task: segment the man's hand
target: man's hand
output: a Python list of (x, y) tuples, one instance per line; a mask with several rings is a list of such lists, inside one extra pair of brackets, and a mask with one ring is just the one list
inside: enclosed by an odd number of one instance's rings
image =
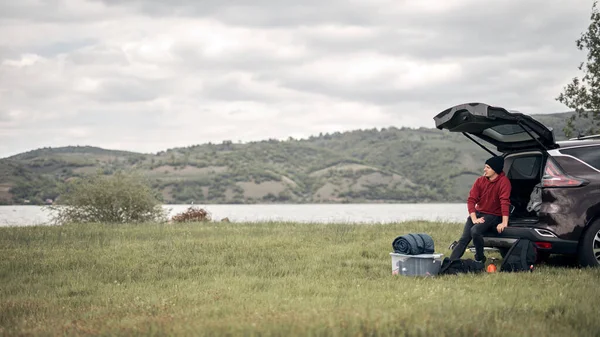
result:
[(472, 219), (472, 222), (475, 224), (480, 224), (485, 222), (485, 221), (484, 217), (482, 217), (478, 218)]
[(497, 225), (497, 231), (498, 233), (502, 233), (504, 229), (509, 225), (505, 224), (501, 224), (503, 223)]

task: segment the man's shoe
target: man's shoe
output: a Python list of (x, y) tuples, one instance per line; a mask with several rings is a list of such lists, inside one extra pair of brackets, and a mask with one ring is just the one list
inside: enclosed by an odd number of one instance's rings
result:
[(485, 264), (485, 263), (487, 259), (484, 255), (481, 259), (478, 259), (476, 256), (475, 261), (479, 263)]

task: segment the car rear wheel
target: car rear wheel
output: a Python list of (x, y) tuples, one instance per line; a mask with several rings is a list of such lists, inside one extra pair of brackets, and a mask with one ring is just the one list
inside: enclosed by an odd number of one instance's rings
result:
[(600, 220), (597, 220), (586, 230), (582, 240), (580, 243), (578, 255), (580, 264), (585, 267), (600, 267)]

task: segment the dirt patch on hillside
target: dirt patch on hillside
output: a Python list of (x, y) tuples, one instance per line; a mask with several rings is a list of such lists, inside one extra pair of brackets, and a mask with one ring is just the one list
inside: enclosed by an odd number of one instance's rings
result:
[(234, 196), (234, 192), (232, 188), (227, 188), (224, 193), (226, 201), (227, 200), (232, 200)]
[(350, 191), (357, 192), (364, 191), (375, 186), (384, 186), (388, 189), (393, 189), (416, 186), (413, 182), (403, 176), (396, 174), (388, 174), (381, 172), (373, 172), (361, 176), (357, 179), (345, 178), (326, 182), (313, 193), (313, 200), (318, 201), (330, 201), (334, 202), (341, 201), (345, 199), (338, 197), (342, 194)]
[(336, 202), (341, 201), (344, 199), (339, 197), (340, 194), (346, 192), (350, 191), (351, 186), (353, 186), (354, 182), (352, 179), (345, 178), (332, 182), (328, 182), (313, 193), (313, 199), (317, 201), (331, 201)]
[(8, 184), (0, 184), (0, 199), (5, 200), (12, 200), (13, 196), (13, 195), (9, 192), (12, 187), (12, 185)]
[(224, 172), (229, 168), (225, 166), (211, 166), (199, 168), (191, 165), (187, 165), (182, 168), (177, 168), (173, 166), (167, 165), (162, 165), (151, 170), (150, 172), (155, 173), (174, 173), (180, 175), (204, 175)]
[(73, 170), (74, 173), (79, 174), (83, 174), (87, 175), (88, 174), (93, 174), (97, 172), (98, 171), (98, 167), (92, 166), (88, 166), (84, 167), (78, 167), (74, 169)]
[(351, 187), (355, 190), (363, 190), (369, 188), (369, 186), (376, 186), (381, 185), (394, 186), (395, 188), (405, 186), (414, 186), (414, 183), (408, 179), (396, 174), (391, 175), (378, 172), (368, 174), (364, 175), (357, 179), (356, 183)]
[(289, 185), (294, 188), (298, 186), (296, 182), (289, 178), (290, 177), (284, 176), (282, 174), (281, 178), (283, 182)]
[(393, 180), (393, 177), (389, 175), (385, 175), (379, 172), (376, 172), (365, 175), (364, 175), (357, 179), (357, 182), (355, 186), (360, 187), (367, 185), (386, 185), (390, 184)]
[(395, 174), (393, 174), (392, 177), (392, 183), (396, 185), (397, 186), (405, 186), (412, 187), (417, 186), (416, 184), (409, 179), (403, 176)]
[(312, 177), (320, 176), (334, 170), (339, 171), (353, 171), (366, 170), (368, 169), (378, 171), (380, 170), (376, 168), (371, 166), (370, 166), (359, 164), (343, 164), (339, 165), (336, 165), (312, 172), (310, 175)]
[(313, 193), (313, 198), (316, 200), (326, 201), (327, 200), (336, 200), (337, 198), (338, 192), (336, 191), (340, 188), (339, 187), (332, 183), (328, 182)]
[(150, 170), (150, 172), (155, 173), (170, 173), (176, 170), (175, 169), (173, 166), (163, 165)]
[(186, 174), (200, 174), (200, 175), (204, 174), (221, 173), (227, 171), (228, 167), (226, 166), (209, 166), (200, 168), (188, 165), (183, 168), (178, 170), (179, 173)]
[(262, 198), (270, 193), (276, 196), (281, 192), (285, 190), (287, 186), (285, 183), (276, 181), (268, 181), (260, 183), (250, 182), (241, 182), (235, 183), (239, 186), (244, 189), (244, 198)]

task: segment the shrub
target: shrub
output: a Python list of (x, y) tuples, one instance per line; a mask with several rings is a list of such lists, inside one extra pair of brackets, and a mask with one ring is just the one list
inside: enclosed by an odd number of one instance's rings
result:
[(78, 179), (66, 184), (61, 194), (57, 205), (49, 207), (52, 213), (52, 221), (56, 223), (90, 223), (94, 222), (109, 223), (135, 223), (153, 221), (162, 221), (166, 219), (166, 213), (152, 190), (144, 179), (137, 175), (119, 172), (110, 176), (106, 176), (99, 174)]
[(191, 206), (187, 210), (176, 215), (172, 217), (172, 221), (177, 222), (203, 221), (210, 221), (211, 219), (210, 215), (205, 209), (198, 208)]

